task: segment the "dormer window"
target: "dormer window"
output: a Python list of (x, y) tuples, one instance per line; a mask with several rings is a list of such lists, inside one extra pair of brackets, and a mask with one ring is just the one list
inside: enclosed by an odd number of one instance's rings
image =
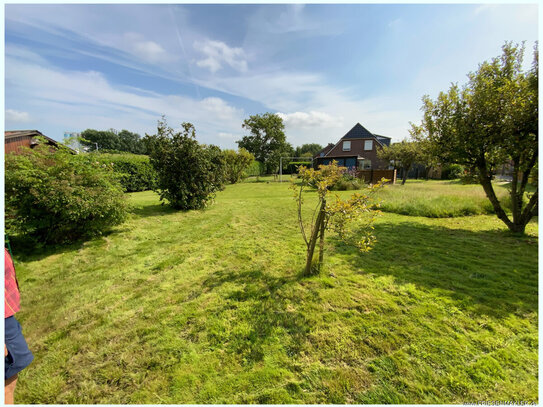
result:
[(364, 145), (364, 150), (367, 151), (371, 151), (373, 148), (373, 140), (365, 140)]
[(351, 141), (343, 141), (343, 151), (351, 151)]

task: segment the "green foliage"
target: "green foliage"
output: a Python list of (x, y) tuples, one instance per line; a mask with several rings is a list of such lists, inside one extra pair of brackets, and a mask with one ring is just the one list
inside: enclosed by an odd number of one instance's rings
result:
[(414, 163), (415, 163), (421, 160), (421, 149), (419, 143), (420, 142), (403, 140), (402, 142), (392, 144), (389, 146), (383, 146), (383, 148), (378, 150), (377, 154), (380, 159), (393, 162), (395, 167), (403, 169), (403, 176), (402, 185), (405, 184), (407, 178), (407, 174)]
[(297, 161), (295, 162), (289, 162), (286, 166), (286, 167), (283, 171), (284, 174), (297, 174), (300, 166), (309, 166), (311, 165), (311, 161)]
[(32, 150), (28, 150), (21, 154), (7, 154), (5, 164), (5, 185), (6, 227), (8, 234), (21, 234), (30, 236), (43, 243), (62, 243), (102, 233), (125, 220), (127, 209), (122, 188), (110, 165), (98, 163), (92, 155), (73, 155), (63, 149), (52, 151), (45, 145), (39, 145)]
[(201, 209), (206, 207), (212, 202), (216, 192), (223, 188), (226, 178), (226, 166), (225, 159), (218, 147), (202, 145), (195, 140), (195, 127), (189, 123), (182, 123), (183, 131), (178, 133), (168, 126), (164, 118), (158, 122), (157, 135), (146, 135), (147, 144), (150, 149), (150, 160), (157, 173), (158, 180), (156, 189), (162, 201), (166, 200), (173, 208), (186, 210), (193, 209)]
[(245, 174), (244, 177), (259, 176), (264, 175), (266, 171), (265, 164), (259, 161), (255, 160), (250, 164), (250, 166), (245, 170)]
[(479, 184), (479, 181), (480, 177), (478, 169), (474, 168), (465, 168), (461, 176), (460, 177), (460, 181), (464, 184)]
[(93, 156), (98, 162), (106, 164), (112, 164), (113, 169), (118, 175), (125, 192), (136, 192), (155, 189), (157, 184), (157, 173), (151, 164), (148, 156), (125, 153), (123, 154), (93, 153)]
[(442, 168), (441, 177), (443, 179), (451, 180), (460, 178), (464, 173), (464, 168), (462, 165), (458, 164), (447, 164)]
[(308, 144), (304, 144), (301, 146), (296, 148), (294, 154), (295, 157), (311, 157), (315, 156), (318, 152), (322, 150), (323, 148), (320, 144), (312, 143)]
[(343, 177), (335, 183), (330, 189), (333, 191), (338, 191), (357, 190), (361, 189), (365, 186), (362, 180), (358, 179), (353, 179), (349, 177)]
[(250, 168), (254, 161), (254, 156), (246, 150), (241, 147), (239, 151), (231, 150), (224, 150), (223, 155), (225, 160), (226, 168), (226, 178), (229, 183), (233, 184), (239, 182), (245, 175)]
[(87, 129), (81, 133), (81, 144), (87, 147), (89, 151), (104, 150), (109, 153), (122, 152), (128, 152), (136, 154), (145, 154), (146, 150), (146, 147), (139, 134), (122, 129), (119, 133), (114, 129), (110, 129), (106, 131), (101, 131), (93, 129)]
[(293, 152), (292, 146), (286, 142), (286, 138), (284, 132), (284, 124), (282, 118), (275, 114), (269, 113), (251, 115), (249, 119), (245, 119), (242, 127), (248, 130), (252, 134), (249, 136), (244, 136), (241, 140), (237, 141), (239, 148), (243, 148), (253, 154), (257, 160), (265, 164), (267, 173), (277, 172), (281, 156), (291, 156)]
[[(424, 130), (425, 138), (433, 145), (442, 161), (461, 164), (471, 169), (477, 169), (479, 180), (498, 216), (513, 232), (522, 234), (527, 223), (537, 212), (538, 189), (525, 204), (525, 193), (529, 178), (538, 161), (538, 58), (537, 45), (534, 51), (533, 68), (526, 73), (522, 69), (524, 46), (514, 46), (510, 43), (505, 43), (501, 56), (482, 63), (476, 71), (469, 74), (469, 82), (461, 87), (454, 83), (447, 92), (441, 92), (435, 101), (428, 96), (423, 97), (423, 120), (421, 126)], [(512, 220), (505, 212), (497, 198), (491, 182), (494, 172), (504, 163), (512, 163), (514, 176), (511, 188)]]
[[(305, 275), (317, 274), (321, 271), (323, 264), (325, 230), (335, 231), (343, 241), (351, 243), (361, 250), (369, 251), (376, 237), (371, 233), (374, 218), (378, 211), (374, 209), (378, 206), (371, 201), (371, 197), (376, 190), (383, 187), (383, 181), (368, 188), (368, 194), (355, 193), (347, 200), (342, 200), (338, 194), (332, 196), (330, 190), (335, 185), (343, 178), (347, 170), (345, 167), (339, 167), (335, 161), (328, 165), (320, 165), (318, 169), (303, 167), (299, 167), (299, 184), (293, 181), (290, 186), (295, 192), (294, 197), (297, 203), (299, 227), (307, 247)], [(302, 215), (303, 193), (306, 187), (316, 187), (319, 200), (312, 217), (312, 222), (309, 227), (306, 226)], [(365, 214), (367, 219), (365, 225), (355, 233), (350, 233), (347, 227), (350, 223), (361, 221)], [(314, 259), (314, 253), (317, 240), (319, 240), (319, 252), (318, 259)]]

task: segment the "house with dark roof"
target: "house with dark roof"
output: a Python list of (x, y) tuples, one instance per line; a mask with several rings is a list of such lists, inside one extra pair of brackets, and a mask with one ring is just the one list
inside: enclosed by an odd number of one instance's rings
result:
[[(37, 130), (9, 130), (5, 132), (5, 153), (17, 152), (20, 147), (24, 147), (33, 148), (40, 143), (36, 137), (41, 137), (45, 139), (47, 144), (55, 148), (59, 148), (59, 143), (53, 139), (46, 136)], [(68, 149), (74, 154), (77, 152), (72, 149)]]
[(383, 170), (390, 168), (390, 163), (379, 159), (376, 152), (384, 146), (389, 146), (392, 138), (375, 134), (370, 132), (359, 123), (358, 123), (348, 132), (335, 144), (330, 144), (314, 156), (314, 162), (316, 166), (323, 164), (328, 164), (335, 160), (338, 165), (361, 170), (366, 169)]

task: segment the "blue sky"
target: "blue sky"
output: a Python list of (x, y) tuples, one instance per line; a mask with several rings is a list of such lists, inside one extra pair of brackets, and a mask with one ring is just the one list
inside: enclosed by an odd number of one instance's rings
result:
[(288, 141), (294, 145), (335, 142), (358, 121), (372, 132), (388, 136), (398, 141), (408, 136), (409, 121), (420, 122), (421, 97), (425, 94), (434, 97), (453, 82), (465, 83), (467, 72), (477, 69), (477, 64), (500, 54), (504, 41), (526, 42), (525, 67), (531, 65), (533, 44), (538, 37), (538, 10), (536, 5), (396, 5), (376, 4), (354, 5), (200, 5), (58, 4), (7, 5), (5, 10), (5, 129), (36, 129), (59, 141), (65, 131), (82, 131), (87, 128), (128, 130), (140, 133), (154, 133), (157, 121), (163, 113), (171, 126), (177, 128), (183, 120), (195, 124), (198, 141), (232, 149), (245, 133), (240, 124), (251, 114), (273, 112), (283, 116)]

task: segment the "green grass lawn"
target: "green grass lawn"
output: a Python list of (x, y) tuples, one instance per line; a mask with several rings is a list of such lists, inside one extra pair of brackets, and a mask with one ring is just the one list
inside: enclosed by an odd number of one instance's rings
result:
[[(463, 185), (458, 180), (448, 181), (436, 181), (408, 180), (406, 184), (402, 186), (400, 182), (385, 189), (381, 194), (383, 201), (382, 207), (384, 211), (406, 215), (421, 216), (437, 218), (487, 214), (494, 213), (492, 205), (487, 198), (481, 185), (477, 184)], [(510, 201), (506, 187), (507, 183), (495, 183), (494, 187), (498, 197), (508, 209)]]
[[(16, 395), (17, 403), (453, 403), (495, 400), (537, 401), (538, 377), (538, 283), (537, 222), (528, 225), (526, 238), (514, 238), (494, 215), (482, 215), (440, 219), (385, 213), (376, 222), (377, 245), (370, 253), (360, 253), (331, 237), (326, 245), (326, 272), (311, 278), (301, 277), (304, 261), (304, 245), (297, 227), (295, 203), (286, 183), (249, 183), (228, 186), (206, 211), (177, 212), (161, 205), (153, 192), (131, 193), (134, 214), (129, 221), (106, 236), (70, 246), (31, 253), (18, 250), (17, 241), (13, 246), (22, 295), (22, 311), (17, 314), (36, 360), (21, 374)], [(409, 183), (400, 190), (407, 194), (434, 188), (434, 183)]]

